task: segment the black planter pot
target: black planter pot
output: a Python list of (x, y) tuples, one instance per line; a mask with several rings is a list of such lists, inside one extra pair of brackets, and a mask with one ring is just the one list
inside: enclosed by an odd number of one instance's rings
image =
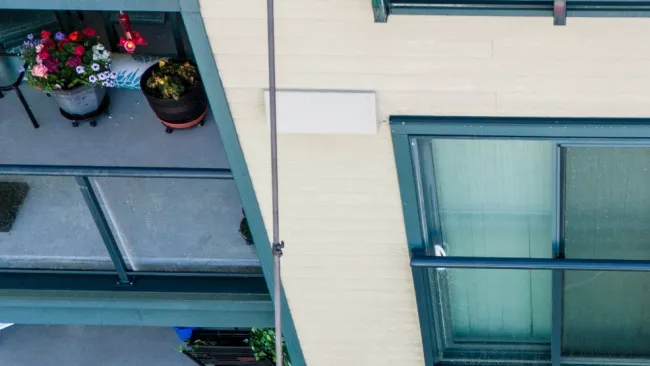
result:
[(272, 362), (264, 360), (256, 361), (250, 346), (243, 341), (250, 337), (250, 332), (237, 330), (227, 331), (216, 331), (204, 330), (194, 332), (189, 343), (196, 345), (183, 352), (188, 357), (199, 365), (250, 366), (273, 366)]
[[(167, 132), (171, 132), (174, 129), (179, 129), (192, 127), (198, 124), (202, 124), (208, 108), (208, 101), (202, 83), (194, 87), (189, 88), (178, 100), (172, 99), (164, 99), (156, 97), (152, 91), (147, 87), (146, 82), (153, 72), (159, 69), (158, 62), (150, 67), (142, 74), (140, 86), (150, 106), (158, 118), (167, 128)], [(187, 62), (183, 60), (169, 60), (169, 62)], [(194, 65), (194, 62), (188, 61)]]

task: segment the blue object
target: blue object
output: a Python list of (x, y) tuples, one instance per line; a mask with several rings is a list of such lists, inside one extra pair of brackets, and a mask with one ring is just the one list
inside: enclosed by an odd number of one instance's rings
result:
[(187, 341), (191, 338), (193, 331), (196, 328), (190, 327), (174, 327), (175, 331), (181, 341)]

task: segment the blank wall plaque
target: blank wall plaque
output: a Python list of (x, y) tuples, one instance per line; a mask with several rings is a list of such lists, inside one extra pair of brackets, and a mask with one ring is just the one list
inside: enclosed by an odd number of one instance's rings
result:
[[(278, 133), (287, 134), (376, 134), (378, 127), (376, 108), (376, 98), (374, 92), (360, 91), (299, 90), (277, 90), (277, 127)], [(265, 90), (265, 98), (267, 123), (270, 123), (269, 91)]]

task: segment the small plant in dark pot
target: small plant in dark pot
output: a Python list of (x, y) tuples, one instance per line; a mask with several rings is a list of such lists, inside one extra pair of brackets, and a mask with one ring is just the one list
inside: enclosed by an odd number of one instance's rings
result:
[(189, 128), (199, 124), (203, 125), (203, 120), (207, 114), (208, 104), (197, 67), (193, 62), (185, 60), (165, 59), (153, 65), (141, 76), (141, 88), (150, 106), (158, 118), (166, 127), (166, 132), (170, 133), (175, 129)]

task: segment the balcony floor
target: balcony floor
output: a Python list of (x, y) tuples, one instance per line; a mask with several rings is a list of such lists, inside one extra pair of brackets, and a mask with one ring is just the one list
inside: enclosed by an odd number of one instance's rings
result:
[(71, 123), (60, 115), (55, 100), (24, 84), (21, 88), (41, 127), (37, 129), (33, 128), (15, 93), (6, 91), (4, 98), (0, 99), (0, 164), (63, 165), (126, 166), (215, 168), (229, 168), (213, 117), (209, 113), (204, 127), (173, 131), (172, 135), (165, 133), (165, 128), (155, 117), (141, 92), (132, 90), (108, 90), (111, 101), (110, 116), (99, 118), (97, 128), (84, 124), (76, 128), (72, 127)]
[[(104, 211), (128, 265), (134, 270), (171, 271), (258, 271), (259, 263), (253, 246), (246, 245), (238, 231), (241, 218), (241, 203), (233, 180), (106, 178), (97, 178), (92, 180)], [(56, 102), (43, 93), (23, 85), (23, 91), (41, 127), (34, 130), (14, 92), (7, 92), (0, 102), (0, 164), (218, 168), (229, 168), (213, 117), (207, 117), (205, 126), (165, 133), (163, 125), (157, 120), (140, 91), (110, 90), (110, 117), (101, 117), (96, 128), (86, 124), (75, 128), (59, 114)], [(30, 190), (11, 231), (0, 235), (0, 267), (23, 268), (102, 269), (110, 265), (106, 251), (74, 179), (70, 177), (0, 177), (4, 181), (22, 181), (30, 184)]]

